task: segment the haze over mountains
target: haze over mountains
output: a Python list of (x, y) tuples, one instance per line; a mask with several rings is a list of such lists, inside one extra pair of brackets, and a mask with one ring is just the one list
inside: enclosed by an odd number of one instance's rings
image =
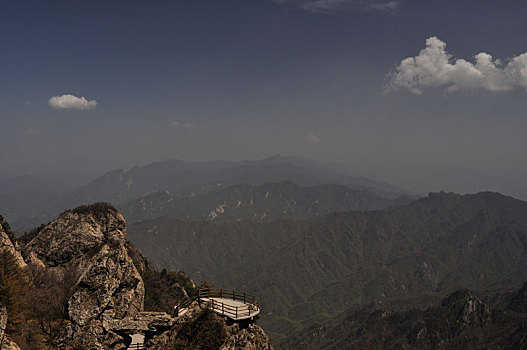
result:
[(129, 222), (135, 222), (152, 219), (163, 216), (190, 221), (235, 221), (248, 220), (260, 222), (265, 222), (287, 218), (309, 218), (335, 212), (354, 210), (369, 210), (382, 209), (407, 204), (412, 200), (408, 197), (403, 196), (392, 199), (383, 198), (368, 190), (353, 190), (345, 186), (328, 184), (315, 186), (301, 186), (288, 181), (274, 183), (267, 183), (260, 185), (250, 185), (246, 184), (234, 185), (200, 195), (193, 195), (181, 198), (174, 197), (166, 191), (159, 191), (123, 204), (118, 207)]
[[(289, 181), (302, 186), (317, 186), (327, 184), (334, 184), (348, 187), (353, 190), (361, 190), (363, 194), (355, 193), (357, 199), (341, 207), (342, 210), (379, 208), (389, 206), (388, 201), (383, 205), (379, 203), (385, 199), (391, 200), (401, 196), (415, 195), (410, 192), (388, 184), (354, 176), (331, 165), (326, 165), (296, 157), (274, 156), (256, 161), (229, 162), (225, 161), (203, 162), (187, 162), (179, 160), (171, 160), (155, 162), (142, 167), (135, 167), (128, 171), (114, 170), (96, 178), (88, 183), (85, 179), (88, 175), (79, 174), (72, 176), (69, 182), (57, 181), (53, 182), (34, 177), (27, 177), (3, 180), (0, 189), (0, 203), (5, 216), (17, 228), (35, 226), (53, 217), (66, 208), (101, 201), (106, 201), (118, 206), (159, 191), (167, 191), (173, 198), (188, 198), (202, 195), (231, 186), (243, 184), (258, 186), (267, 183)], [(159, 214), (151, 212), (149, 218), (166, 215), (165, 211), (161, 210)], [(361, 196), (365, 196), (364, 202), (368, 202), (366, 206), (361, 206)], [(187, 215), (175, 213), (174, 218)], [(65, 183), (62, 187), (58, 188), (57, 183)], [(219, 201), (214, 208), (224, 203)], [(372, 206), (375, 201), (380, 204)]]

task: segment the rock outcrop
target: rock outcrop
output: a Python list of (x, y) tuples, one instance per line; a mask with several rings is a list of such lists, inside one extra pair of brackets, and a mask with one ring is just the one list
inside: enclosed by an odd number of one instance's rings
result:
[(118, 320), (134, 316), (143, 311), (145, 293), (143, 280), (128, 252), (126, 238), (126, 224), (121, 214), (107, 204), (101, 203), (86, 207), (81, 207), (64, 212), (55, 220), (42, 229), (24, 248), (24, 254), (33, 264), (43, 266), (47, 269), (52, 269), (60, 273), (67, 269), (75, 271), (76, 275), (72, 292), (67, 301), (67, 317), (69, 322), (64, 326), (59, 337), (54, 340), (54, 345), (60, 349), (81, 348), (88, 349), (94, 348), (115, 349), (125, 348), (126, 338), (104, 328), (102, 316)]
[(443, 300), (442, 307), (447, 309), (451, 320), (451, 330), (452, 336), (460, 334), (463, 330), (475, 327), (485, 327), (490, 321), (491, 315), (489, 306), (469, 291), (465, 289), (456, 291)]
[(228, 337), (224, 344), (221, 346), (220, 350), (238, 350), (242, 349), (247, 350), (272, 350), (273, 347), (269, 338), (260, 326), (253, 324), (242, 330), (238, 324), (235, 324), (227, 328)]
[(7, 325), (7, 321), (8, 315), (7, 310), (5, 307), (1, 307), (0, 310), (0, 342), (4, 343), (3, 342), (4, 337), (5, 333), (5, 330)]
[(88, 207), (83, 206), (63, 213), (55, 220), (43, 228), (26, 246), (24, 250), (25, 255), (33, 253), (48, 267), (53, 267), (61, 265), (82, 257), (86, 254), (96, 252), (105, 244), (112, 244), (114, 247), (125, 243), (126, 231), (126, 222), (120, 213), (108, 204), (99, 203)]
[(13, 341), (6, 336), (5, 332), (6, 326), (7, 328), (8, 313), (6, 308), (1, 306), (0, 311), (0, 338), (1, 350), (20, 350), (20, 347)]
[(18, 251), (13, 243), (1, 225), (0, 226), (0, 251), (5, 250), (7, 250), (14, 258), (14, 260), (19, 267), (22, 268), (26, 266), (26, 264), (19, 251)]

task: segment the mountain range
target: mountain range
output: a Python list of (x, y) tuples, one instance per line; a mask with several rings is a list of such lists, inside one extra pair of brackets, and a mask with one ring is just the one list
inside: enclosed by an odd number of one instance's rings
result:
[[(129, 202), (140, 201), (146, 196), (146, 201), (151, 200), (159, 191), (168, 192), (170, 196), (188, 202), (192, 202), (189, 198), (205, 195), (230, 187), (244, 184), (254, 186), (260, 186), (266, 183), (291, 182), (305, 187), (329, 184), (344, 186), (352, 190), (367, 191), (381, 198), (394, 200), (401, 196), (416, 196), (410, 192), (385, 183), (354, 176), (335, 164), (322, 164), (296, 157), (273, 156), (262, 160), (233, 162), (223, 161), (199, 162), (188, 162), (180, 160), (167, 160), (154, 162), (142, 167), (137, 166), (127, 171), (120, 169), (111, 171), (98, 177), (92, 174), (60, 174), (40, 176), (26, 176), (0, 180), (0, 210), (16, 230), (21, 231), (51, 220), (65, 209), (101, 201), (108, 202), (126, 209)], [(188, 213), (172, 213), (173, 218), (186, 217)], [(167, 214), (163, 210), (158, 214), (152, 212), (148, 218)], [(356, 207), (352, 206), (344, 209), (348, 210)]]
[(330, 184), (314, 186), (301, 186), (288, 181), (276, 183), (267, 183), (260, 185), (239, 184), (227, 187), (200, 195), (196, 195), (180, 198), (171, 195), (166, 191), (159, 191), (117, 206), (130, 223), (154, 219), (162, 216), (189, 221), (233, 221), (250, 220), (260, 222), (267, 222), (287, 218), (305, 219), (335, 212), (354, 210), (376, 210), (403, 205), (413, 201), (409, 197), (403, 196), (393, 199), (383, 198), (368, 190), (353, 190), (345, 186)]
[[(479, 333), (441, 333), (439, 339), (427, 333), (435, 327), (445, 327), (436, 318), (453, 322), (456, 310), (436, 304), (459, 288), (467, 288), (479, 296), (505, 292), (520, 287), (527, 279), (527, 203), (498, 193), (484, 192), (468, 195), (440, 192), (420, 198), (409, 192), (387, 184), (353, 176), (337, 165), (317, 163), (298, 158), (277, 156), (255, 161), (227, 162), (188, 162), (177, 160), (161, 161), (128, 170), (115, 170), (88, 182), (88, 176), (59, 177), (26, 177), (0, 180), (0, 210), (16, 229), (35, 226), (49, 221), (65, 208), (98, 201), (108, 201), (120, 210), (128, 223), (128, 239), (145, 253), (157, 268), (188, 272), (194, 280), (237, 289), (258, 295), (264, 312), (261, 322), (277, 345), (310, 349), (301, 339), (309, 339), (309, 331), (321, 336), (311, 342), (324, 348), (341, 347), (383, 348), (385, 344), (404, 344), (416, 348), (425, 343), (410, 339), (408, 329), (397, 329), (400, 314), (405, 326), (423, 333), (428, 347), (434, 348), (436, 339), (446, 342)], [(364, 322), (373, 329), (381, 329), (387, 343), (375, 343), (375, 332), (363, 328)], [(42, 225), (21, 238), (20, 243), (23, 247), (47, 225)], [(460, 305), (480, 305), (473, 297), (460, 297)], [(145, 305), (159, 307), (159, 300), (145, 297)], [(397, 305), (397, 309), (372, 308), (366, 305)], [(336, 336), (330, 331), (341, 329), (344, 339)], [(507, 324), (495, 319), (487, 319), (488, 323)], [(497, 306), (484, 300), (489, 310)], [(157, 286), (161, 277), (153, 277)]]
[(495, 193), (483, 192), (472, 195), (461, 195), (450, 193), (432, 193), (427, 197), (397, 208), (375, 211), (348, 211), (305, 220), (290, 219), (261, 223), (252, 221), (230, 222), (188, 222), (164, 217), (130, 225), (128, 238), (137, 246), (158, 266), (183, 269), (197, 280), (207, 280), (214, 284), (246, 289), (261, 296), (263, 305), (268, 312), (262, 324), (278, 339), (314, 321), (326, 318), (375, 300), (400, 300), (426, 295), (443, 296), (456, 289), (467, 288), (480, 292), (497, 292), (520, 286), (527, 278), (527, 203)]

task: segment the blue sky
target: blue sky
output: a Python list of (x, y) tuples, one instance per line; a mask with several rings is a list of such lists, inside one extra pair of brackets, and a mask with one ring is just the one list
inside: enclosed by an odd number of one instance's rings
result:
[[(450, 190), (465, 192), (493, 189), (526, 199), (527, 151), (527, 90), (523, 79), (523, 54), (527, 52), (527, 4), (521, 1), (250, 0), (170, 1), (18, 1), (0, 0), (0, 176), (60, 171), (103, 171), (172, 158), (196, 160), (260, 158), (280, 152), (346, 164), (354, 173), (394, 183), (417, 191)], [(483, 55), (478, 66), (475, 56), (482, 52), (493, 56), (483, 71)], [(419, 57), (408, 64), (400, 63), (407, 57)]]

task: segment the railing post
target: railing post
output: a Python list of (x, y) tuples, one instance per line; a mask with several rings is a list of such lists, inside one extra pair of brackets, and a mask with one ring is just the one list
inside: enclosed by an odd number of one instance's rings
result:
[(232, 290), (233, 300), (235, 300), (235, 292), (236, 291)]
[(222, 315), (225, 315), (224, 307), (224, 303), (222, 301)]
[(236, 306), (235, 313), (235, 317), (237, 320), (238, 316), (238, 306)]
[(221, 287), (220, 292), (220, 298), (224, 297), (223, 296), (223, 290)]
[(244, 305), (246, 302), (246, 294), (244, 291), (243, 297)]

